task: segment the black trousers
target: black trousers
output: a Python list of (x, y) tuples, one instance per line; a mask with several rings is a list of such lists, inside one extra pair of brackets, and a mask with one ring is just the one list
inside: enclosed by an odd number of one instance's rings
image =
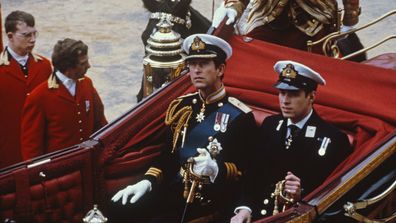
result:
[(182, 195), (181, 183), (176, 185), (164, 186), (146, 194), (142, 197), (134, 204), (127, 203), (126, 205), (122, 205), (120, 201), (116, 203), (110, 201), (108, 217), (110, 222), (115, 223), (177, 223), (181, 222), (184, 210), (186, 208), (183, 222), (205, 222), (216, 223), (229, 222), (232, 213), (226, 213), (223, 211), (224, 207), (219, 206), (219, 204), (214, 201), (200, 203), (202, 202), (196, 201), (186, 206), (186, 202)]

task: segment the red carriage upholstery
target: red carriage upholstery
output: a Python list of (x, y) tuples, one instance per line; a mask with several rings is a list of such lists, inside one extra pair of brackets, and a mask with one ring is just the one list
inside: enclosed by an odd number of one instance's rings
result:
[(362, 62), (362, 63), (366, 64), (383, 68), (396, 70), (396, 53), (384, 53), (386, 54), (382, 54), (375, 57)]
[[(105, 210), (111, 196), (120, 189), (139, 180), (151, 163), (163, 148), (164, 134), (164, 114), (171, 100), (182, 94), (193, 91), (188, 75), (182, 77), (148, 100), (107, 126), (93, 137), (101, 143), (95, 144), (95, 148), (75, 150), (53, 157), (51, 162), (32, 168), (22, 168), (0, 176), (0, 219), (11, 218), (18, 220), (34, 219), (35, 222), (80, 222), (83, 215), (91, 208), (93, 203), (99, 203), (100, 210)], [(228, 93), (249, 105), (253, 109), (258, 125), (268, 115), (279, 112), (277, 93), (272, 85), (277, 79), (272, 67), (277, 60), (290, 59), (306, 64), (321, 73), (327, 82), (327, 86), (319, 88), (315, 108), (322, 117), (342, 129), (354, 138), (355, 152), (343, 162), (321, 187), (325, 186), (330, 181), (343, 173), (373, 151), (379, 142), (394, 131), (396, 124), (396, 102), (392, 94), (396, 85), (395, 71), (383, 69), (351, 62), (332, 59), (258, 41), (246, 42), (240, 37), (230, 39), (235, 53), (228, 64), (224, 80)], [(41, 170), (45, 172), (46, 179), (38, 177)], [(315, 191), (305, 198), (307, 199), (315, 195)]]
[(44, 222), (81, 222), (83, 217), (90, 208), (93, 201), (93, 184), (91, 151), (83, 150), (77, 153), (65, 155), (61, 157), (52, 159), (50, 162), (37, 166), (29, 168), (21, 168), (3, 175), (0, 178), (0, 221), (3, 222), (6, 218), (11, 219), (17, 222), (35, 222), (39, 223)]

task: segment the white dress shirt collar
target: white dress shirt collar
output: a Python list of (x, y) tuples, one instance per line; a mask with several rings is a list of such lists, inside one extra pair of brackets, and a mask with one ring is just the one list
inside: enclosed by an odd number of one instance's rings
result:
[(73, 97), (75, 96), (76, 88), (76, 81), (72, 79), (69, 78), (59, 71), (56, 71), (55, 73), (56, 75), (69, 92)]
[(297, 126), (300, 129), (302, 129), (308, 120), (311, 116), (313, 112), (313, 110), (312, 108), (308, 115), (303, 118), (303, 119), (296, 123), (293, 123), (290, 119), (289, 117), (287, 120), (287, 126), (292, 125), (292, 124)]
[(21, 56), (12, 50), (11, 47), (7, 47), (7, 50), (11, 55), (20, 65), (25, 66), (29, 57), (29, 55), (28, 54), (24, 56)]

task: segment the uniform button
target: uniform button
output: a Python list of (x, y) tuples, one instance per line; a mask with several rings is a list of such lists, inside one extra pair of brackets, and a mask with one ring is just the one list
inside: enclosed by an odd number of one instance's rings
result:
[(78, 115), (82, 114), (80, 113), (82, 112), (77, 112)]
[(82, 123), (82, 120), (79, 120), (78, 123)]
[(77, 106), (80, 106), (80, 104), (77, 104)]
[(80, 132), (84, 131), (82, 130), (84, 129), (79, 129)]
[(264, 199), (263, 203), (265, 204), (263, 205), (267, 205), (269, 202), (269, 200), (268, 199)]
[(80, 141), (83, 141), (83, 138), (80, 138)]
[(29, 93), (25, 94), (28, 96), (31, 94)]
[(268, 212), (264, 209), (263, 210), (262, 209), (260, 213), (262, 214), (260, 215), (266, 215), (267, 213)]

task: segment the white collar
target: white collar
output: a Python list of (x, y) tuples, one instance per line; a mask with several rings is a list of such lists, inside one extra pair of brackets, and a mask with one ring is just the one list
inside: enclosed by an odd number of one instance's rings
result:
[(57, 70), (55, 73), (56, 75), (62, 83), (70, 93), (73, 96), (75, 96), (76, 82), (76, 81), (66, 76), (61, 72)]
[(7, 50), (11, 55), (20, 65), (25, 66), (27, 62), (29, 55), (29, 54), (24, 55), (26, 56), (22, 56), (18, 54), (14, 51), (9, 46), (8, 45)]
[(312, 107), (311, 110), (308, 115), (303, 118), (303, 119), (296, 123), (293, 123), (290, 119), (289, 117), (287, 120), (287, 126), (292, 125), (292, 124), (297, 126), (300, 129), (302, 129), (308, 120), (311, 116), (313, 112), (313, 111)]

